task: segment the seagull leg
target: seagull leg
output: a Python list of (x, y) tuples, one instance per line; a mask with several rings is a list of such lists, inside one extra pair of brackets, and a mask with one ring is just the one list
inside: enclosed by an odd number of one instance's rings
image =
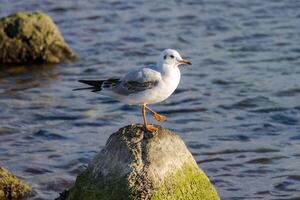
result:
[(158, 114), (158, 113), (151, 109), (147, 106), (145, 105), (146, 110), (150, 111), (155, 119), (158, 121), (166, 121), (167, 120), (166, 116)]
[(142, 113), (144, 124), (145, 127), (147, 131), (152, 132), (154, 132), (158, 130), (158, 128), (157, 128), (153, 125), (151, 125), (147, 123), (146, 114), (146, 104), (143, 104), (142, 107)]

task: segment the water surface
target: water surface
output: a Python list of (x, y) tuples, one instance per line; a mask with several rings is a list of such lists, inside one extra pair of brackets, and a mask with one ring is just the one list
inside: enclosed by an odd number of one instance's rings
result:
[(21, 66), (13, 69), (0, 68), (0, 163), (31, 184), (35, 191), (34, 199), (53, 199), (66, 187), (70, 186), (79, 172), (83, 170), (91, 159), (104, 145), (110, 134), (125, 125), (142, 121), (139, 108), (134, 106), (128, 106), (97, 94), (86, 92), (73, 92), (72, 89), (81, 85), (75, 80), (115, 77), (138, 65), (154, 64), (161, 50), (167, 48), (177, 48), (183, 56), (191, 61), (194, 65), (181, 68), (182, 80), (176, 93), (166, 101), (152, 108), (168, 116), (168, 121), (161, 124), (175, 131), (183, 138), (201, 167), (207, 174), (215, 185), (223, 200), (258, 199), (300, 199), (300, 193), (300, 21), (300, 1), (293, 0), (281, 1), (276, 0), (230, 1), (193, 0), (185, 1), (97, 1), (93, 0), (81, 1), (34, 1), (0, 0), (0, 17), (19, 10), (42, 10), (53, 18), (67, 41), (81, 57), (76, 62), (53, 65), (38, 66), (34, 68)]

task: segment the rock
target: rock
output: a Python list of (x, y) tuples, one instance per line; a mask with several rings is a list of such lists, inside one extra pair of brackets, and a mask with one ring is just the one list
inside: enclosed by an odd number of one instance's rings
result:
[(58, 63), (65, 59), (75, 59), (75, 54), (65, 42), (58, 29), (49, 16), (41, 12), (19, 12), (0, 19), (0, 64), (9, 64), (44, 63)]
[(29, 196), (31, 192), (31, 190), (30, 186), (20, 180), (15, 176), (13, 175), (8, 171), (4, 168), (0, 166), (0, 199), (3, 200), (11, 200), (20, 199), (24, 197)]
[(86, 170), (77, 177), (75, 184), (69, 191), (65, 191), (58, 199), (63, 200), (128, 200), (191, 200), (216, 200), (220, 199), (215, 189), (204, 172), (200, 169), (189, 151), (180, 137), (171, 131), (161, 127), (154, 135), (145, 132), (142, 125), (132, 125), (121, 128), (118, 132), (111, 135), (107, 142), (105, 147), (95, 157)]

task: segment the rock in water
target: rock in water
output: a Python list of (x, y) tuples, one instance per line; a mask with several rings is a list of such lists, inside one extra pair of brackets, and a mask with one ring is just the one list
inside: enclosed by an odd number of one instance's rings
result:
[(58, 63), (65, 59), (72, 59), (76, 57), (75, 54), (65, 42), (58, 29), (49, 16), (40, 12), (19, 12), (0, 19), (0, 64), (13, 64), (36, 63)]
[(31, 193), (31, 190), (29, 186), (25, 183), (21, 181), (4, 168), (2, 167), (0, 167), (0, 199), (3, 200), (15, 200), (20, 199), (27, 196)]
[(220, 199), (214, 187), (210, 182), (206, 175), (199, 168), (193, 157), (180, 137), (171, 131), (161, 127), (155, 135), (145, 132), (142, 125), (132, 125), (123, 128), (110, 136), (105, 147), (96, 156), (83, 173), (78, 176), (75, 185), (68, 191), (64, 192), (59, 199), (78, 200), (178, 200), (215, 200)]

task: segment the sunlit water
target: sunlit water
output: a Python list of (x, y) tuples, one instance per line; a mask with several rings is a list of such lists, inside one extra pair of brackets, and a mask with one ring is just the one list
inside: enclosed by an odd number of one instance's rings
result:
[(35, 195), (32, 199), (53, 199), (66, 187), (70, 186), (79, 172), (83, 170), (91, 159), (104, 145), (110, 134), (125, 125), (141, 121), (139, 107), (128, 106), (97, 94), (83, 91), (74, 92), (71, 90), (81, 85), (75, 80), (113, 77), (118, 76), (137, 65), (154, 64), (161, 50), (165, 48), (177, 48), (183, 56), (191, 61), (194, 65), (181, 68), (182, 80), (176, 93), (165, 102), (151, 107), (168, 116), (168, 121), (161, 124), (175, 131), (183, 138), (201, 167), (207, 174), (215, 185), (222, 199), (300, 199), (300, 193), (300, 1), (295, 0), (211, 1), (212, 0), (126, 2), (116, 1), (34, 1), (0, 0), (0, 16), (20, 10), (41, 10), (49, 14), (59, 27), (66, 40), (81, 57), (75, 62), (56, 65), (10, 68), (0, 68), (0, 163), (28, 182), (34, 187)]

